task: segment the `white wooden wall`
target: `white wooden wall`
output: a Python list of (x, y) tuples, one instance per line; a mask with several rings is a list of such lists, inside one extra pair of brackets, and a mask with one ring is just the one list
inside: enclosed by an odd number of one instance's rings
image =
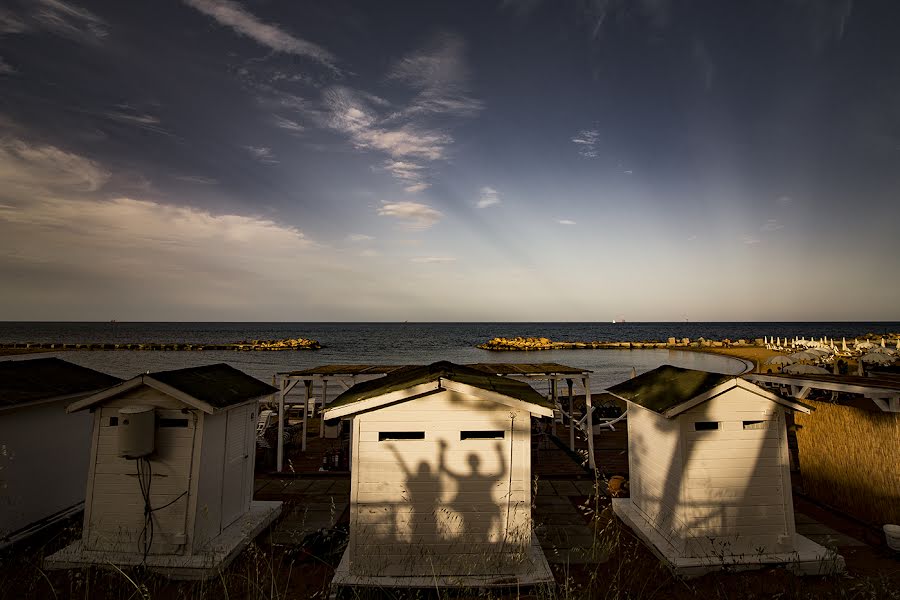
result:
[(194, 529), (193, 549), (199, 549), (222, 531), (222, 487), (227, 413), (210, 414), (203, 415), (201, 448), (198, 460), (199, 464), (196, 503), (194, 509)]
[[(350, 571), (359, 575), (461, 575), (495, 573), (505, 565), (522, 560), (530, 540), (530, 414), (472, 396), (446, 391), (355, 416), (353, 420), (353, 453), (351, 503)], [(459, 440), (462, 430), (504, 431), (503, 440)], [(425, 440), (379, 441), (379, 432), (423, 431)]]
[[(769, 553), (793, 550), (794, 526), (784, 409), (778, 404), (744, 389), (732, 389), (678, 416), (683, 434), (683, 454), (685, 458), (679, 517), (688, 527), (687, 556), (701, 556), (727, 554)], [(719, 422), (719, 430), (695, 431), (695, 421)], [(756, 425), (748, 425), (755, 421), (763, 421)]]
[[(629, 448), (631, 501), (683, 556), (722, 558), (736, 554), (779, 553), (793, 550), (795, 530), (791, 493), (784, 409), (776, 403), (744, 389), (734, 388), (671, 419), (633, 404), (629, 405)], [(718, 429), (696, 431), (696, 422), (718, 423)]]
[(173, 554), (188, 542), (187, 528), (194, 439), (198, 416), (195, 410), (186, 414), (180, 410), (186, 405), (149, 387), (143, 386), (129, 391), (107, 402), (94, 412), (95, 423), (91, 473), (88, 482), (83, 539), (86, 549), (136, 553), (144, 551), (138, 540), (144, 525), (144, 503), (138, 482), (136, 461), (118, 457), (118, 427), (109, 425), (110, 417), (118, 417), (118, 409), (125, 406), (144, 405), (156, 407), (159, 417), (188, 419), (188, 428), (158, 428), (156, 434), (156, 450), (151, 459), (153, 477), (150, 490), (151, 506), (157, 507), (167, 504), (185, 491), (189, 492), (170, 506), (154, 513), (155, 528), (151, 553)]
[(678, 510), (680, 498), (680, 476), (683, 465), (681, 435), (679, 423), (630, 402), (628, 410), (630, 494), (633, 505), (640, 510), (662, 535), (680, 551), (684, 548), (684, 524), (678, 520)]
[(84, 501), (91, 440), (91, 416), (87, 413), (66, 414), (65, 407), (72, 399), (21, 407), (0, 413), (0, 538)]

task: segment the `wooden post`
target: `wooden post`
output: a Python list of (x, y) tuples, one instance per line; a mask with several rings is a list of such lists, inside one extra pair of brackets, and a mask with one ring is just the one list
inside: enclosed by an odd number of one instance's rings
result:
[[(558, 400), (557, 381), (555, 377), (552, 377), (550, 381), (550, 385), (551, 401), (554, 407), (554, 410), (560, 410), (560, 413), (562, 413)], [(560, 419), (562, 422), (562, 414), (560, 414)]]
[(308, 409), (312, 391), (312, 380), (305, 380), (304, 383), (306, 388), (302, 421), (302, 432), (301, 451), (306, 452), (307, 442)]
[(320, 430), (319, 432), (320, 438), (324, 438), (324, 418), (323, 416), (324, 412), (325, 404), (327, 400), (327, 386), (328, 380), (323, 378), (322, 382), (322, 386), (321, 409), (317, 413), (319, 417), (320, 421)]
[(276, 468), (277, 472), (281, 472), (283, 468), (284, 440), (284, 414), (285, 398), (287, 391), (287, 379), (283, 377), (280, 383), (280, 388), (278, 410), (278, 426), (277, 453)]
[(593, 411), (589, 383), (589, 376), (583, 376), (582, 381), (585, 392), (587, 420), (587, 425), (586, 434), (588, 445), (589, 465), (594, 473), (595, 479), (597, 476), (597, 471), (594, 454), (592, 415)]
[(569, 435), (570, 449), (574, 451), (575, 441), (575, 424), (573, 406), (573, 380), (569, 378), (566, 381), (568, 388), (568, 409), (570, 417)]

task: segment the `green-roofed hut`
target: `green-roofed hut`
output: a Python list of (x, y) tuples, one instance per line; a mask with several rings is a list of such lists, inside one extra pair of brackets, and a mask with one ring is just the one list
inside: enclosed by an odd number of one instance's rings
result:
[(350, 541), (334, 580), (337, 585), (370, 585), (424, 587), (468, 585), (529, 584), (553, 580), (546, 561), (531, 532), (531, 416), (552, 417), (554, 405), (526, 383), (471, 367), (442, 362), (398, 369), (378, 379), (354, 385), (325, 407), (324, 418), (351, 420), (351, 498)]
[(48, 568), (80, 567), (89, 564), (143, 565), (179, 578), (191, 579), (215, 576), (253, 537), (280, 514), (281, 502), (252, 502), (257, 413), (259, 402), (271, 399), (276, 389), (228, 365), (216, 364), (140, 375), (68, 405), (68, 413), (91, 409), (93, 427), (82, 539), (44, 560)]
[(91, 419), (87, 414), (72, 415), (65, 412), (66, 404), (121, 382), (118, 378), (56, 358), (0, 361), (0, 508), (0, 548), (17, 542), (50, 525), (79, 512), (83, 506), (91, 431)]
[(734, 375), (717, 374), (665, 365), (609, 388), (608, 392), (628, 403), (630, 497), (613, 499), (613, 510), (681, 575), (692, 576), (728, 566), (746, 568), (768, 564), (785, 564), (803, 573), (818, 573), (844, 565), (839, 556), (831, 556), (825, 548), (796, 533), (792, 500), (785, 418), (786, 410), (809, 413), (811, 409), (800, 402), (786, 399)]

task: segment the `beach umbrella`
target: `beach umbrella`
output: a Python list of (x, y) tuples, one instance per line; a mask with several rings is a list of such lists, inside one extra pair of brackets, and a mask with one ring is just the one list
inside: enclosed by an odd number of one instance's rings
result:
[(899, 337), (896, 346), (896, 350), (900, 351), (900, 339)]
[(875, 347), (875, 344), (872, 343), (868, 341), (864, 341), (856, 344), (856, 348), (859, 349), (870, 349)]
[(795, 364), (787, 366), (782, 371), (789, 374), (829, 374), (829, 371), (825, 368), (812, 365)]
[(803, 351), (791, 354), (790, 356), (795, 362), (810, 361), (818, 361), (821, 357), (811, 351)]
[(881, 348), (885, 348), (885, 341), (883, 336), (881, 339)]
[(893, 356), (893, 355), (897, 354), (897, 350), (893, 348), (884, 348), (878, 351), (880, 352), (880, 353)]
[(894, 362), (894, 358), (886, 354), (880, 353), (869, 353), (864, 355), (860, 359), (860, 361), (867, 363), (879, 364), (884, 365), (891, 364)]
[(845, 338), (842, 338), (842, 351), (847, 353), (848, 349)]
[(782, 355), (778, 355), (770, 358), (765, 362), (768, 364), (779, 365), (783, 366), (785, 365), (789, 365), (795, 362), (792, 358)]

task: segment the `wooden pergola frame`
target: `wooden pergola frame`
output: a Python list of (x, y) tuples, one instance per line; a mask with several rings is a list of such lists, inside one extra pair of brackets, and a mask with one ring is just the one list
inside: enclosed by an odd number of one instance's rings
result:
[(743, 376), (748, 380), (773, 386), (779, 386), (791, 396), (801, 400), (806, 399), (813, 389), (842, 393), (856, 394), (871, 399), (883, 412), (894, 413), (900, 413), (900, 381), (891, 379), (882, 379), (874, 377), (813, 375), (763, 374), (754, 373)]
[[(569, 418), (569, 447), (574, 451), (576, 426), (584, 429), (588, 445), (588, 459), (591, 470), (597, 472), (593, 448), (593, 430), (591, 416), (593, 409), (590, 390), (590, 377), (591, 371), (554, 363), (477, 363), (465, 365), (491, 374), (508, 377), (530, 383), (534, 381), (548, 381), (550, 390), (548, 395), (559, 413), (558, 422), (565, 416)], [(303, 370), (276, 373), (273, 377), (273, 385), (278, 388), (278, 428), (276, 469), (279, 473), (283, 470), (284, 454), (285, 400), (298, 384), (303, 382), (305, 390), (303, 401), (301, 451), (305, 452), (307, 447), (309, 404), (313, 401), (320, 412), (328, 402), (328, 383), (333, 382), (342, 393), (357, 383), (379, 378), (410, 365), (383, 365), (361, 364), (341, 365), (329, 364)], [(585, 394), (587, 413), (583, 426), (572, 414), (574, 385), (576, 380), (581, 384)], [(559, 393), (560, 382), (564, 382), (567, 388), (568, 412), (562, 408)], [(324, 437), (324, 419), (320, 423), (320, 437)], [(316, 385), (321, 392), (317, 397), (313, 393)]]

